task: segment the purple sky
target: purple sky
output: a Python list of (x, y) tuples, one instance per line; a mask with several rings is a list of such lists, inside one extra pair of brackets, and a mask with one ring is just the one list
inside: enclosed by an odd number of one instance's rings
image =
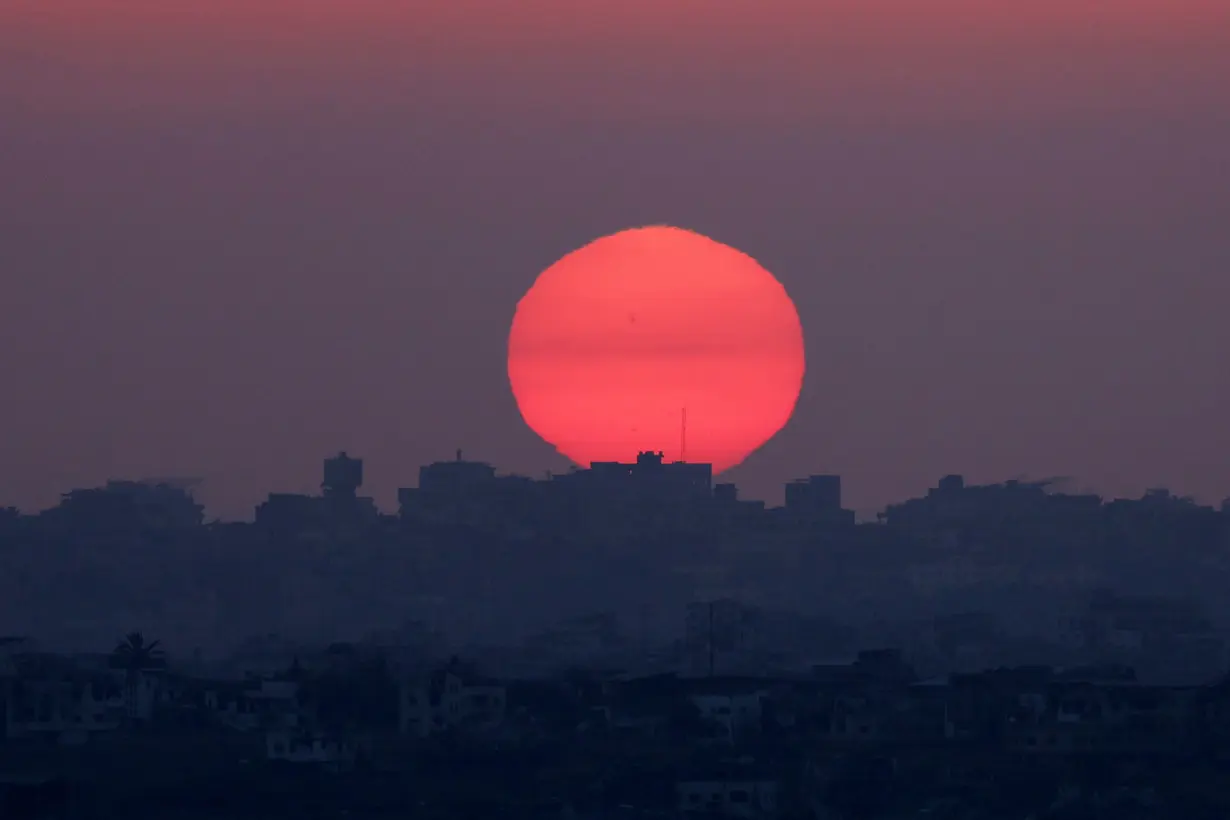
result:
[(591, 239), (632, 225), (665, 222), (698, 230), (755, 256), (787, 286), (802, 316), (809, 358), (806, 385), (792, 424), (730, 476), (751, 496), (780, 498), (779, 483), (812, 472), (841, 472), (849, 504), (864, 510), (922, 490), (948, 471), (980, 481), (1073, 474), (1075, 487), (1128, 495), (1157, 484), (1213, 502), (1230, 493), (1230, 84), (1230, 14), (1212, 2), (1125, 2), (1119, 27), (1077, 1), (1024, 20), (962, 18), (959, 0), (941, 2), (921, 35), (888, 12), (905, 0), (879, 0), (884, 19), (848, 12), (834, 29), (787, 0), (764, 0), (777, 13), (750, 27), (751, 5), (727, 2), (712, 29), (630, 15), (608, 31), (592, 23), (559, 32), (533, 20), (499, 40), (495, 0), (467, 0), (491, 25), (365, 0), (351, 18), (320, 3), (280, 28), (228, 1), (205, 22), (86, 14), (85, 0), (14, 4), (0, 13), (0, 502), (39, 509), (65, 490), (119, 476), (198, 475), (211, 514), (247, 517), (264, 492), (314, 489), (321, 458), (341, 448), (366, 458), (370, 490), (388, 508), (396, 486), (415, 484), (419, 463), (465, 454), (535, 475), (563, 463), (521, 423), (505, 377), (505, 342), (515, 303), (543, 267)]

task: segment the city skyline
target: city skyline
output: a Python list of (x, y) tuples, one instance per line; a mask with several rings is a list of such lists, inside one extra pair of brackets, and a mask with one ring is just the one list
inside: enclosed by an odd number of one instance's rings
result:
[[(395, 517), (406, 503), (405, 492), (420, 489), (425, 476), (447, 472), (453, 463), (478, 470), (476, 474), (499, 480), (521, 480), (549, 485), (575, 474), (586, 473), (601, 479), (613, 467), (635, 468), (642, 463), (659, 463), (669, 471), (682, 468), (693, 480), (702, 474), (709, 485), (705, 494), (718, 500), (740, 500), (770, 511), (792, 505), (791, 490), (831, 486), (836, 489), (811, 490), (836, 501), (824, 504), (848, 511), (858, 523), (871, 523), (890, 508), (947, 488), (1032, 487), (1051, 494), (1096, 497), (1102, 502), (1131, 501), (1161, 495), (1211, 509), (1230, 510), (1230, 494), (1211, 500), (1194, 498), (1155, 482), (1134, 496), (1104, 495), (1082, 485), (1078, 477), (1063, 475), (1034, 476), (1021, 473), (996, 479), (972, 481), (960, 472), (937, 475), (921, 493), (888, 500), (881, 508), (857, 508), (843, 503), (847, 486), (840, 474), (815, 471), (783, 479), (772, 499), (748, 495), (724, 474), (717, 474), (707, 462), (673, 460), (670, 454), (646, 449), (618, 462), (595, 462), (586, 466), (570, 464), (563, 470), (531, 473), (503, 470), (495, 464), (457, 448), (452, 458), (436, 460), (417, 466), (417, 484), (400, 481), (394, 489), (391, 503), (370, 492), (365, 477), (369, 460), (360, 454), (340, 449), (315, 461), (318, 480), (324, 464), (324, 481), (316, 481), (309, 487), (271, 487), (256, 501), (246, 515), (226, 516), (201, 504), (208, 522), (251, 522), (262, 506), (272, 498), (297, 496), (320, 497), (329, 495), (331, 464), (351, 465), (348, 469), (356, 470), (353, 486), (347, 491), (352, 497), (362, 488), (361, 499), (374, 505), (374, 512)], [(112, 476), (94, 485), (65, 488), (54, 503), (43, 508), (20, 508), (0, 498), (0, 509), (15, 508), (23, 515), (35, 515), (52, 510), (63, 499), (78, 491), (109, 490), (124, 492), (126, 488), (142, 485), (155, 489), (163, 486), (201, 503), (200, 491), (206, 480), (197, 475), (179, 474), (153, 477)], [(799, 494), (799, 501), (810, 496)]]
[(581, 6), (538, 0), (514, 15), (489, 0), (434, 3), (126, 3), (121, 7), (70, 0), (8, 3), (0, 11), (0, 109), (19, 113), (0, 124), (0, 215), (6, 224), (0, 325), (15, 342), (0, 349), (4, 446), (0, 497), (25, 509), (48, 506), (62, 490), (124, 475), (202, 475), (202, 499), (223, 515), (246, 515), (266, 487), (312, 488), (317, 454), (343, 448), (370, 456), (375, 493), (386, 504), (401, 474), (461, 447), (525, 474), (566, 465), (522, 425), (505, 377), (506, 339), (516, 302), (540, 271), (580, 243), (636, 224), (675, 223), (721, 239), (760, 260), (788, 289), (806, 328), (807, 375), (792, 423), (730, 476), (751, 495), (772, 498), (782, 480), (818, 468), (845, 476), (859, 510), (922, 491), (938, 475), (958, 471), (979, 482), (1017, 474), (1074, 475), (1101, 493), (1134, 496), (1155, 482), (1215, 503), (1230, 485), (1227, 291), (1230, 121), (1230, 7), (1212, 0), (1034, 3), (992, 7), (963, 0), (936, 2), (707, 4), (703, 20), (691, 0)]
[(113, 817), (585, 820), (879, 820), (910, 817), (1034, 820), (1230, 818), (1230, 368), (1230, 161), (1230, 0), (123, 0), (0, 1), (0, 623), (0, 816)]

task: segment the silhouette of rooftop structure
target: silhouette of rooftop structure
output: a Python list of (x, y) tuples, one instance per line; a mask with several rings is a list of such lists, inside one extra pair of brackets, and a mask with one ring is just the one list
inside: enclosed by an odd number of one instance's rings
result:
[(323, 472), (322, 490), (325, 496), (341, 496), (353, 498), (363, 483), (363, 461), (349, 456), (343, 451), (336, 456), (325, 460)]
[(321, 496), (292, 493), (272, 493), (256, 508), (256, 522), (263, 527), (280, 532), (301, 532), (321, 531), (350, 526), (360, 522), (376, 520), (380, 515), (371, 497), (358, 497), (357, 492), (363, 483), (363, 461), (342, 451), (335, 456), (324, 459), (322, 466)]

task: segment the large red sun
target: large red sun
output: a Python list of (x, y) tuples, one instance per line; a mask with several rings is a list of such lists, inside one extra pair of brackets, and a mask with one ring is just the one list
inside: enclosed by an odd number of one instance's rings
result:
[(512, 390), (527, 425), (571, 460), (584, 466), (596, 461), (632, 461), (640, 450), (662, 451), (669, 460), (711, 463), (716, 473), (734, 466), (776, 434), (790, 419), (800, 391), (805, 367), (802, 329), (795, 306), (782, 285), (750, 256), (692, 231), (669, 227), (649, 227), (623, 231), (597, 240), (565, 256), (541, 274), (517, 305), (509, 339), (508, 370)]

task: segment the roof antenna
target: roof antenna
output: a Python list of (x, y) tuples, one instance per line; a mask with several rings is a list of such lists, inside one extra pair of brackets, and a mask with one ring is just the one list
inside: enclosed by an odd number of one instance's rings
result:
[(680, 458), (681, 463), (686, 462), (686, 428), (687, 422), (686, 407), (681, 409)]

